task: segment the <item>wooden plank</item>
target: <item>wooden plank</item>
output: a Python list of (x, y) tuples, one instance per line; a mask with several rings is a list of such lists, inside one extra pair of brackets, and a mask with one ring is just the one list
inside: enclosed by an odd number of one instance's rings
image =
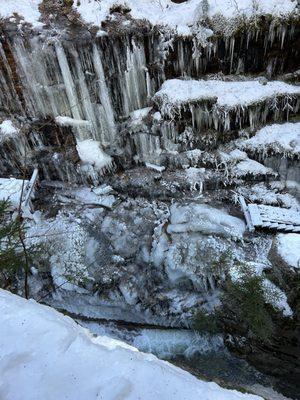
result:
[(255, 229), (253, 224), (251, 218), (249, 211), (244, 198), (243, 196), (239, 196), (239, 200), (241, 205), (242, 210), (244, 213), (245, 218), (246, 220), (247, 226), (250, 232), (253, 232)]
[(261, 217), (259, 208), (258, 207), (256, 204), (250, 204), (249, 203), (248, 208), (252, 222), (254, 226), (261, 226), (263, 223), (263, 221)]
[(38, 176), (38, 168), (34, 169), (32, 176), (25, 190), (25, 194), (24, 199), (22, 202), (22, 208), (24, 208), (25, 209), (30, 202), (33, 191), (35, 187)]

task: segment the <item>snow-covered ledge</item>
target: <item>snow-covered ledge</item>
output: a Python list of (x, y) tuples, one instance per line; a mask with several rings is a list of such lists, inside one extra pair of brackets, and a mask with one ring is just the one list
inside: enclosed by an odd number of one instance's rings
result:
[(135, 400), (139, 399), (148, 400), (158, 399), (165, 400), (262, 400), (261, 397), (221, 388), (217, 384), (200, 381), (188, 373), (151, 355), (147, 355), (121, 342), (103, 336), (93, 337), (88, 330), (81, 327), (71, 319), (50, 308), (39, 304), (32, 300), (27, 300), (0, 289), (0, 399), (5, 400), (60, 400), (64, 399), (85, 400), (101, 399), (106, 400), (120, 399)]

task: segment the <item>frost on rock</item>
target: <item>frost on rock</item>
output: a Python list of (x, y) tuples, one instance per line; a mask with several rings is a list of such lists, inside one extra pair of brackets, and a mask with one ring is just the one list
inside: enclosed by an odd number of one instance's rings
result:
[(279, 234), (276, 239), (276, 244), (278, 253), (286, 264), (291, 267), (296, 268), (300, 268), (300, 234), (292, 233), (287, 234)]
[(81, 327), (71, 319), (48, 307), (39, 304), (32, 300), (27, 301), (4, 290), (0, 290), (0, 347), (1, 351), (0, 374), (5, 392), (5, 400), (30, 400), (43, 398), (56, 399), (69, 398), (73, 400), (93, 399), (117, 399), (125, 396), (129, 400), (151, 400), (159, 395), (160, 400), (181, 400), (185, 399), (218, 400), (262, 400), (262, 398), (251, 394), (243, 394), (233, 390), (224, 389), (214, 383), (210, 383), (199, 380), (190, 374), (166, 362), (159, 360), (154, 356), (141, 353), (136, 349), (120, 341), (103, 336), (94, 337), (88, 330)]

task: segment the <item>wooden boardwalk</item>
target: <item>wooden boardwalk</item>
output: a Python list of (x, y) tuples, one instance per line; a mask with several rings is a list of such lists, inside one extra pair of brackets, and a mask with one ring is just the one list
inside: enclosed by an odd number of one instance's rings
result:
[(263, 205), (253, 204), (246, 204), (245, 200), (241, 195), (239, 199), (247, 224), (249, 231), (253, 231), (257, 228), (261, 228), (285, 232), (291, 232), (300, 233), (300, 212), (293, 210), (277, 207)]

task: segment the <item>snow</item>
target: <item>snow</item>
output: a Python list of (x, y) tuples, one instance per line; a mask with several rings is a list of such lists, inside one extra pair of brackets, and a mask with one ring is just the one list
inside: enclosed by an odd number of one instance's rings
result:
[[(288, 317), (292, 317), (293, 316), (293, 312), (289, 305), (287, 301), (287, 297), (285, 293), (277, 287), (274, 283), (267, 279), (264, 279), (263, 284), (264, 287), (266, 291), (265, 298), (268, 303), (272, 304), (274, 308), (282, 312), (284, 316)], [(271, 292), (273, 294), (271, 297), (267, 294)], [(275, 294), (276, 298), (273, 298)]]
[(98, 170), (105, 168), (110, 168), (112, 161), (111, 157), (102, 150), (99, 142), (91, 139), (86, 139), (88, 140), (78, 141), (76, 146), (80, 159), (84, 162), (92, 165)]
[(277, 249), (279, 254), (286, 263), (290, 266), (296, 268), (300, 268), (300, 234), (292, 233), (287, 234), (279, 234), (277, 237)]
[(147, 168), (148, 168), (161, 173), (162, 172), (165, 170), (165, 167), (163, 166), (153, 164), (146, 162), (145, 164)]
[(259, 130), (256, 135), (249, 139), (242, 141), (239, 145), (242, 149), (252, 151), (260, 152), (265, 154), (270, 151), (273, 153), (286, 154), (294, 155), (300, 157), (300, 122), (294, 123), (275, 124), (267, 126)]
[(232, 168), (231, 172), (234, 176), (238, 177), (242, 177), (248, 175), (248, 174), (253, 176), (264, 175), (275, 175), (274, 171), (270, 168), (266, 167), (260, 163), (256, 161), (251, 159), (247, 159), (240, 162)]
[(14, 126), (11, 120), (4, 120), (0, 125), (0, 141), (4, 140), (4, 139), (13, 137), (17, 135), (18, 133), (18, 131)]
[[(181, 4), (176, 4), (169, 0), (103, 0), (99, 2), (95, 0), (82, 0), (79, 6), (74, 5), (85, 21), (100, 26), (102, 21), (108, 18), (110, 8), (114, 5), (121, 5), (129, 7), (132, 18), (137, 19), (144, 19), (155, 25), (165, 26), (175, 31), (181, 35), (190, 35), (193, 27), (205, 16), (203, 12), (202, 4), (202, 0), (190, 0)], [(242, 0), (237, 2), (230, 0), (208, 0), (208, 17), (212, 18), (220, 14), (229, 19), (233, 19), (237, 17), (243, 18), (250, 18), (258, 15), (271, 14), (275, 16), (286, 16), (295, 14), (296, 3), (291, 0), (257, 0), (257, 7), (254, 6), (253, 0)]]
[(43, 24), (39, 22), (40, 14), (38, 7), (42, 0), (1, 0), (0, 17), (7, 18), (12, 17), (13, 14), (16, 13), (20, 16), (27, 22), (31, 23), (35, 28), (41, 27)]
[(19, 206), (21, 194), (22, 192), (22, 185), (24, 185), (24, 191), (27, 186), (29, 182), (28, 180), (22, 181), (24, 180), (12, 178), (0, 178), (0, 201), (7, 200), (9, 200), (13, 208), (17, 208)]
[[(287, 297), (285, 293), (271, 281), (263, 276), (262, 284), (264, 289), (264, 294), (265, 302), (272, 305), (275, 309), (282, 312), (285, 317), (293, 317), (293, 312), (288, 303)], [(261, 263), (247, 262), (250, 271), (259, 276), (262, 276), (266, 265)], [(236, 282), (240, 280), (241, 276), (240, 271), (238, 265), (232, 265), (229, 271), (232, 280)]]
[(234, 108), (240, 106), (248, 106), (274, 97), (286, 95), (300, 95), (300, 87), (287, 84), (280, 81), (270, 81), (267, 85), (263, 85), (258, 81), (236, 81), (206, 80), (190, 80), (172, 79), (166, 81), (155, 95), (154, 100), (162, 104), (162, 110), (166, 115), (168, 109), (180, 108), (183, 105), (200, 101), (215, 101), (219, 107)]
[(90, 126), (91, 124), (89, 121), (85, 120), (77, 120), (70, 117), (64, 116), (57, 116), (55, 119), (55, 121), (58, 125), (63, 126), (70, 126), (77, 127), (86, 126)]
[(252, 202), (275, 206), (282, 206), (285, 208), (291, 208), (300, 211), (300, 205), (295, 197), (288, 193), (281, 193), (280, 191), (284, 190), (284, 185), (282, 182), (278, 182), (274, 181), (276, 182), (271, 182), (269, 186), (264, 182), (261, 182), (255, 185), (251, 185), (250, 187), (240, 187), (236, 190), (246, 198)]
[(103, 336), (93, 337), (88, 330), (81, 327), (71, 319), (48, 307), (39, 304), (32, 300), (27, 301), (4, 290), (0, 290), (0, 355), (0, 392), (2, 400), (60, 400), (69, 398), (73, 400), (98, 399), (108, 400), (125, 398), (130, 400), (158, 398), (162, 400), (194, 400), (258, 400), (263, 398), (253, 395), (240, 393), (236, 391), (224, 389), (215, 384), (201, 381), (184, 371), (166, 362), (159, 360), (154, 356), (141, 353), (134, 348), (119, 341)]

